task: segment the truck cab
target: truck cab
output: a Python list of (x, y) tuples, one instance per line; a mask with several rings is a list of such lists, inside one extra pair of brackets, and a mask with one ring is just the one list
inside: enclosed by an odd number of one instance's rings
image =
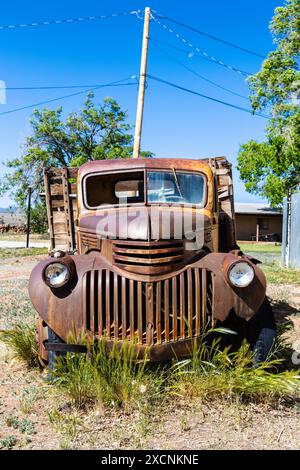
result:
[(189, 356), (194, 343), (199, 341), (204, 331), (219, 323), (230, 327), (240, 323), (246, 326), (252, 324), (254, 316), (260, 317), (265, 301), (266, 284), (264, 275), (257, 265), (257, 261), (242, 253), (236, 243), (231, 165), (224, 157), (206, 159), (166, 159), (160, 158), (89, 161), (78, 169), (70, 168), (49, 169), (45, 171), (45, 190), (51, 243), (50, 256), (35, 267), (31, 275), (29, 289), (31, 300), (38, 313), (38, 335), (40, 356), (46, 362), (52, 353), (77, 349), (68, 340), (70, 334), (87, 335), (96, 340), (105, 337), (108, 348), (128, 340), (134, 342), (138, 357), (147, 354), (151, 361), (160, 361)]

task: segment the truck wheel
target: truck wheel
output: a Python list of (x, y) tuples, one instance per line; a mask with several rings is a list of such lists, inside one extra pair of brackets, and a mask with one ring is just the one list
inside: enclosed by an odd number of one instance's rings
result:
[(272, 308), (268, 299), (266, 297), (261, 307), (255, 316), (248, 321), (247, 328), (247, 339), (254, 354), (254, 361), (256, 364), (262, 362), (266, 360), (271, 349), (274, 343), (276, 336), (276, 325)]
[[(57, 360), (58, 356), (61, 356), (66, 354), (63, 352), (57, 352), (52, 350), (48, 350), (48, 366), (51, 370), (55, 370)], [(48, 342), (51, 343), (64, 343), (55, 333), (49, 326), (48, 328)]]

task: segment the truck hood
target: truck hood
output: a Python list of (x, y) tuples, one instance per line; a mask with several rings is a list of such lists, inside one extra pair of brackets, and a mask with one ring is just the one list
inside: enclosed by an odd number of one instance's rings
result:
[(203, 209), (197, 209), (193, 207), (160, 207), (156, 206), (146, 207), (133, 207), (109, 209), (81, 215), (79, 221), (79, 230), (95, 233), (100, 238), (122, 239), (145, 240), (178, 239), (188, 239), (192, 240), (202, 235), (209, 230), (211, 225), (210, 218), (210, 212)]

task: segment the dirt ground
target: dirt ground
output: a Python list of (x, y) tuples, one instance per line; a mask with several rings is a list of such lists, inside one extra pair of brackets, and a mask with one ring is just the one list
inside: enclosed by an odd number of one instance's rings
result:
[[(48, 384), (43, 373), (36, 370), (30, 370), (21, 362), (13, 358), (10, 352), (0, 342), (0, 448), (11, 449), (129, 449), (292, 449), (300, 449), (300, 403), (292, 403), (288, 406), (279, 403), (274, 407), (266, 405), (243, 404), (239, 402), (222, 402), (183, 404), (176, 402), (176, 407), (169, 404), (167, 409), (147, 419), (137, 411), (134, 416), (118, 413), (101, 408), (83, 412), (76, 411), (65, 398), (59, 395), (55, 387)], [(1, 300), (0, 321), (0, 328), (7, 328), (16, 321), (30, 321), (35, 316), (27, 294), (27, 283), (30, 272), (35, 263), (42, 257), (35, 257), (1, 260), (0, 271), (0, 296)], [(299, 288), (292, 285), (269, 285), (268, 294), (272, 299), (278, 323), (292, 322), (292, 327), (288, 334), (288, 339), (292, 347), (300, 338), (300, 311), (298, 302)]]

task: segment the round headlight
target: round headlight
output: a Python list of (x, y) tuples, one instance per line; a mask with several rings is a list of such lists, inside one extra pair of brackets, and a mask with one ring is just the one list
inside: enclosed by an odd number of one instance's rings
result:
[(67, 283), (70, 278), (70, 272), (69, 268), (65, 264), (59, 263), (51, 263), (45, 268), (44, 275), (45, 280), (47, 284), (51, 287), (60, 287)]
[(241, 261), (241, 262), (234, 263), (233, 266), (229, 268), (228, 275), (229, 280), (231, 284), (237, 287), (246, 287), (253, 281), (254, 277), (254, 270), (252, 266), (246, 262)]

